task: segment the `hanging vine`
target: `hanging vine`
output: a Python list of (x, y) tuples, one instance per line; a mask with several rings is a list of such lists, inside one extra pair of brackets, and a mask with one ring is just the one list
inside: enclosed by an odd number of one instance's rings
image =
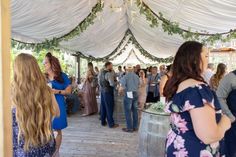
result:
[(230, 40), (231, 39), (235, 39), (236, 37), (236, 29), (232, 29), (226, 32), (220, 33), (216, 33), (214, 34), (206, 32), (208, 31), (203, 31), (199, 32), (197, 31), (195, 32), (191, 31), (191, 28), (185, 29), (181, 28), (177, 22), (173, 22), (165, 18), (161, 12), (160, 11), (157, 15), (152, 9), (151, 11), (150, 7), (141, 0), (136, 0), (136, 3), (139, 9), (140, 14), (144, 15), (146, 18), (150, 23), (150, 27), (157, 27), (161, 26), (164, 32), (168, 33), (168, 35), (178, 34), (179, 35), (184, 39), (187, 40), (195, 40), (200, 41), (206, 43), (212, 44), (216, 41), (220, 41), (218, 40), (225, 42)]
[[(132, 43), (135, 47), (137, 49), (138, 49), (143, 56), (155, 62), (162, 63), (170, 63), (172, 62), (174, 58), (172, 56), (167, 58), (159, 58), (149, 53), (149, 52), (142, 48), (142, 46), (138, 43), (136, 39), (130, 30), (128, 29), (120, 43), (116, 49), (108, 55), (104, 57), (98, 58), (96, 58), (92, 56), (86, 56), (81, 53), (82, 52), (77, 52), (77, 54), (81, 56), (81, 57), (91, 61), (98, 61), (96, 62), (109, 61), (107, 60), (111, 61), (113, 60), (122, 54), (126, 49), (128, 44)], [(129, 37), (129, 39), (124, 47), (121, 49), (120, 49), (126, 39), (127, 41), (127, 37)], [(117, 53), (117, 49), (118, 51), (119, 49), (121, 50)], [(114, 55), (115, 54), (117, 55)]]
[(70, 39), (74, 38), (74, 37), (79, 35), (87, 29), (90, 25), (94, 24), (94, 20), (96, 19), (97, 15), (97, 13), (102, 11), (104, 7), (104, 0), (98, 0), (98, 2), (92, 9), (91, 13), (80, 23), (71, 31), (68, 33), (60, 37), (51, 39), (51, 40), (46, 39), (44, 42), (38, 43), (31, 43), (23, 42), (18, 40), (12, 39), (11, 43), (12, 47), (16, 48), (17, 49), (30, 49), (35, 51), (38, 52), (43, 49), (54, 49), (58, 50), (59, 42), (63, 41), (67, 41)]

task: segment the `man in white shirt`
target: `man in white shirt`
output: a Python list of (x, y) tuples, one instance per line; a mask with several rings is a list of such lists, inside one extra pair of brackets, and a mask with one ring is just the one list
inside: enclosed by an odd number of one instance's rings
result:
[(213, 63), (209, 63), (208, 66), (207, 70), (203, 73), (203, 77), (205, 81), (209, 84), (210, 82), (211, 77), (214, 75), (214, 64)]

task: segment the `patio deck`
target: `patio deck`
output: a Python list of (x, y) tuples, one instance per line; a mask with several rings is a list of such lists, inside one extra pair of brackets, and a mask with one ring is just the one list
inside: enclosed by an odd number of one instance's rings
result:
[(68, 126), (63, 132), (63, 139), (62, 146), (60, 152), (60, 157), (137, 157), (138, 155), (137, 151), (138, 145), (138, 132), (132, 133), (126, 133), (121, 130), (122, 125), (115, 129), (110, 129), (107, 127), (102, 127), (99, 120), (98, 115), (94, 115), (86, 117), (81, 117), (79, 113), (78, 113), (68, 117)]

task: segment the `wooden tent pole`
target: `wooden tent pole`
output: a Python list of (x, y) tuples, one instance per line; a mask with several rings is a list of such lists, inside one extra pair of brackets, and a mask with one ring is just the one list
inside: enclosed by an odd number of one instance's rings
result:
[(0, 128), (0, 156), (3, 157), (11, 157), (12, 155), (12, 140), (11, 113), (10, 92), (10, 58), (11, 60), (10, 50), (11, 42), (10, 37), (11, 39), (10, 30), (10, 0), (1, 0), (0, 13), (1, 11), (0, 30), (0, 48), (1, 52), (0, 57), (0, 117), (1, 115), (0, 121), (0, 125), (2, 125)]

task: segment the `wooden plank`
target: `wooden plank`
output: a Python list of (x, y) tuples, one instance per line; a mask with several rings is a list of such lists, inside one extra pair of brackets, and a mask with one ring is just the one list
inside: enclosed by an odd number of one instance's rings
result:
[(138, 153), (137, 154), (138, 142), (138, 132), (132, 133), (126, 133), (121, 130), (121, 128), (126, 126), (123, 125), (115, 129), (111, 129), (107, 127), (101, 127), (98, 115), (96, 115), (85, 117), (81, 117), (78, 113), (69, 117), (68, 120), (69, 126), (63, 132), (63, 140), (61, 149), (60, 154), (63, 157), (121, 157), (137, 157)]
[(10, 52), (10, 41), (11, 43), (10, 36), (10, 0), (1, 0), (1, 49), (2, 47), (1, 52), (0, 62), (1, 66), (0, 73), (1, 75), (0, 80), (2, 84), (1, 85), (1, 103), (0, 105), (1, 115), (3, 115), (3, 120), (2, 118), (0, 123), (4, 122), (3, 123), (3, 130), (1, 130), (2, 136), (3, 134), (3, 139), (4, 143), (1, 149), (3, 149), (1, 156), (9, 157), (12, 156), (12, 141), (11, 120), (11, 113), (10, 92), (10, 57), (11, 59)]

